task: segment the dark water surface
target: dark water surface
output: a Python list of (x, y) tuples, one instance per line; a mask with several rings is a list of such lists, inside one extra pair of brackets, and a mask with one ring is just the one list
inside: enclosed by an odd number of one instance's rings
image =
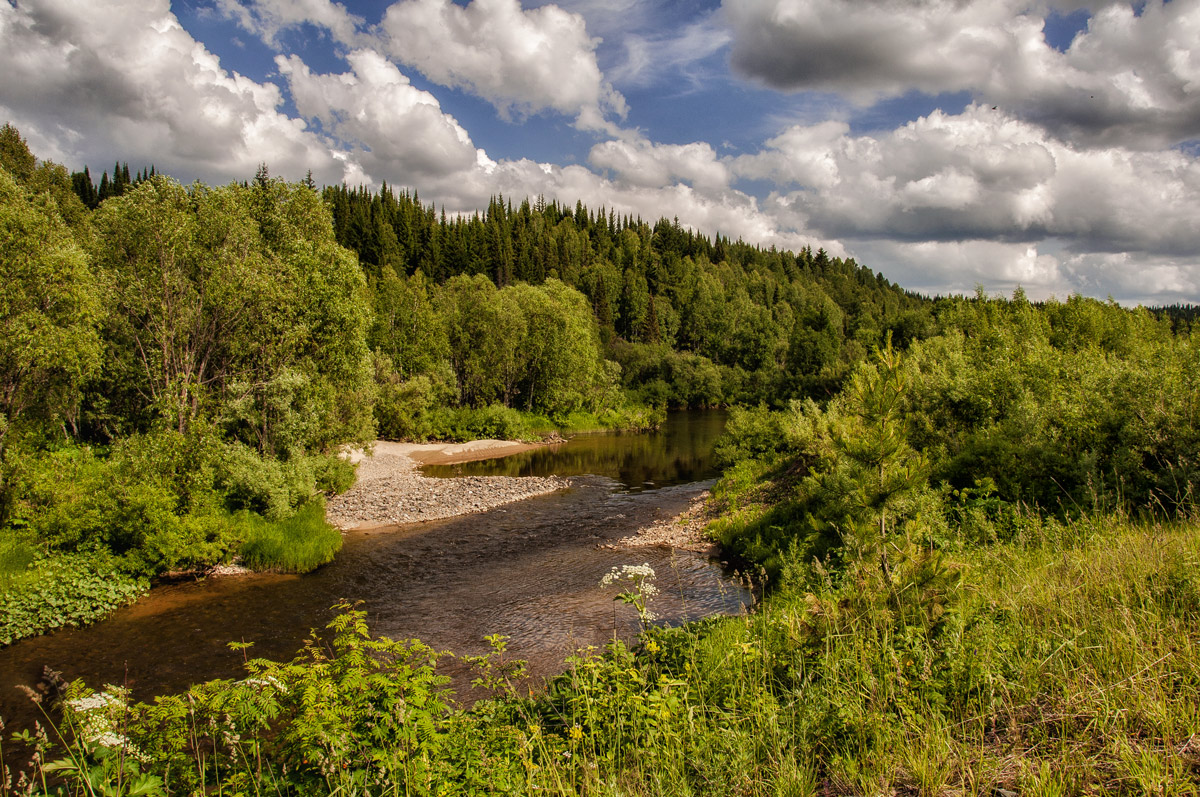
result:
[[(582, 436), (550, 452), (535, 451), (502, 460), (436, 468), (441, 475), (464, 472), (573, 475), (571, 489), (471, 516), (348, 534), (336, 562), (304, 576), (255, 575), (158, 586), (136, 604), (91, 627), (57, 632), (0, 650), (0, 716), (19, 721), (32, 716), (28, 702), (15, 686), (37, 682), (44, 664), (98, 688), (106, 683), (127, 684), (138, 699), (187, 688), (190, 684), (218, 677), (239, 677), (243, 653), (228, 650), (228, 641), (254, 642), (250, 655), (285, 660), (292, 658), (311, 629), (323, 627), (332, 616), (331, 606), (341, 598), (364, 601), (372, 632), (396, 638), (419, 638), (436, 649), (463, 654), (485, 653), (484, 636), (494, 633), (509, 635), (511, 655), (529, 660), (532, 674), (540, 678), (560, 671), (564, 657), (583, 645), (601, 645), (616, 633), (628, 638), (637, 631), (632, 608), (616, 603), (598, 582), (613, 565), (649, 563), (656, 570), (659, 593), (650, 608), (665, 622), (675, 623), (712, 614), (738, 612), (751, 598), (716, 566), (697, 554), (652, 548), (617, 550), (600, 547), (630, 534), (638, 527), (676, 514), (713, 482), (711, 447), (725, 420), (721, 413), (674, 413), (660, 434)], [(462, 693), (469, 678), (451, 666), (448, 670)]]

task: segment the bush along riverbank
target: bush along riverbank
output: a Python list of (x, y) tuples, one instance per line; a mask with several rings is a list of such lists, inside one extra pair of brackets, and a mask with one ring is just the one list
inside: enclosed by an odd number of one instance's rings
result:
[(324, 495), (347, 490), (354, 478), (354, 466), (337, 457), (297, 455), (285, 461), (262, 457), (243, 446), (222, 442), (198, 430), (186, 434), (165, 430), (129, 437), (110, 447), (66, 447), (7, 459), (7, 477), (16, 499), (11, 505), (0, 562), (0, 639), (4, 644), (59, 627), (90, 623), (135, 599), (163, 574), (203, 573), (213, 564), (239, 559), (254, 569), (303, 573), (331, 560), (342, 545), (340, 532), (324, 521)]

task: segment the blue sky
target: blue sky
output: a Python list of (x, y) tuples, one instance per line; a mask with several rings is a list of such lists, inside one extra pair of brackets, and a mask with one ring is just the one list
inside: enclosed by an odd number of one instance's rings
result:
[(1025, 290), (1035, 298), (1079, 293), (1133, 303), (1200, 302), (1200, 0), (1117, 2), (1094, 0), (562, 0), (556, 3), (512, 0), (109, 0), (0, 0), (0, 101), (0, 119), (15, 123), (40, 156), (97, 173), (117, 160), (211, 183), (245, 179), (264, 161), (275, 174), (298, 180), (310, 169), (319, 182), (405, 186), (452, 212), (472, 212), (497, 193), (575, 200), (653, 219), (667, 215), (704, 232), (792, 248), (807, 244), (858, 260), (909, 288), (928, 293)]

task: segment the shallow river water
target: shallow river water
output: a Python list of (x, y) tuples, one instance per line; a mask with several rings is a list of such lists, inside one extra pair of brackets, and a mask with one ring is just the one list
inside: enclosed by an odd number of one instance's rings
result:
[[(97, 687), (110, 683), (127, 685), (140, 700), (216, 677), (239, 677), (243, 654), (227, 648), (230, 641), (254, 642), (250, 656), (290, 660), (311, 630), (326, 625), (339, 598), (363, 602), (372, 632), (396, 638), (419, 638), (436, 649), (471, 655), (485, 652), (484, 636), (494, 633), (510, 636), (510, 655), (528, 660), (535, 679), (558, 673), (566, 656), (581, 646), (605, 644), (615, 633), (629, 639), (638, 629), (635, 613), (599, 586), (600, 579), (613, 565), (649, 563), (655, 569), (660, 592), (651, 606), (662, 622), (675, 623), (717, 613), (737, 613), (752, 599), (719, 565), (697, 554), (653, 548), (615, 550), (601, 546), (631, 534), (640, 526), (675, 515), (713, 482), (711, 447), (725, 420), (722, 413), (674, 413), (658, 435), (582, 435), (551, 451), (539, 450), (501, 460), (425, 469), (428, 475), (452, 476), (459, 473), (556, 474), (572, 476), (570, 489), (475, 515), (349, 534), (335, 562), (305, 576), (261, 575), (219, 578), (163, 586), (99, 624), (27, 640), (0, 651), (0, 716), (19, 721), (32, 715), (27, 700), (15, 685), (36, 683), (45, 664)], [(469, 678), (451, 665), (448, 670), (464, 697)]]

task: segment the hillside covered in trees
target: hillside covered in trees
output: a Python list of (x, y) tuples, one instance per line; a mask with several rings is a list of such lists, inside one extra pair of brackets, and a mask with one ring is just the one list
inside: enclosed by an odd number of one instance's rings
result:
[[(409, 194), (384, 187), (377, 193), (342, 186), (325, 188), (323, 194), (332, 209), (337, 242), (356, 252), (372, 285), (410, 283), (422, 294), (463, 276), (485, 277), (498, 288), (556, 280), (585, 295), (608, 357), (621, 365), (622, 384), (645, 402), (676, 407), (698, 407), (732, 403), (780, 402), (795, 396), (829, 394), (848, 369), (890, 331), (899, 343), (921, 336), (928, 328), (930, 301), (909, 294), (864, 267), (806, 248), (797, 253), (763, 248), (717, 236), (712, 240), (665, 218), (651, 224), (601, 209), (525, 200), (516, 206), (497, 197), (482, 214), (451, 218)], [(410, 365), (399, 362), (400, 372), (410, 372)]]

